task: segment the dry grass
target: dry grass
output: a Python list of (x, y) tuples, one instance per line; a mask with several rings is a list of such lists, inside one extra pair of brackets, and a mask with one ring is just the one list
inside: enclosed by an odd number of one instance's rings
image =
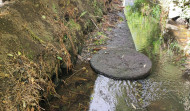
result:
[[(67, 35), (69, 44), (72, 46), (72, 51), (76, 56), (78, 52), (76, 48), (75, 43), (73, 40), (73, 33), (77, 33), (72, 31), (64, 24), (64, 20), (58, 17), (55, 23), (55, 20), (53, 18), (47, 17), (47, 21), (49, 21), (53, 24), (56, 23), (59, 28), (54, 31), (56, 42), (46, 42), (48, 41), (39, 42), (42, 40), (36, 36), (35, 32), (32, 32), (31, 28), (27, 25), (22, 27), (24, 29), (21, 31), (27, 31), (30, 37), (32, 36), (32, 39), (35, 39), (35, 44), (40, 44), (40, 49), (43, 49), (41, 53), (37, 55), (34, 55), (36, 60), (32, 60), (28, 58), (26, 52), (15, 52), (11, 55), (8, 56), (6, 60), (2, 60), (3, 66), (0, 66), (0, 80), (3, 80), (5, 84), (1, 84), (0, 91), (0, 110), (2, 111), (6, 110), (7, 111), (14, 111), (18, 110), (22, 111), (26, 111), (43, 110), (38, 103), (42, 99), (42, 93), (45, 98), (50, 94), (56, 97), (60, 98), (58, 94), (57, 94), (55, 90), (55, 86), (51, 79), (52, 73), (56, 73), (56, 77), (58, 80), (58, 76), (59, 70), (61, 65), (65, 64), (67, 68), (67, 72), (73, 68), (70, 51), (68, 51), (68, 46), (63, 41), (64, 35)], [(76, 21), (80, 19), (76, 17), (82, 12), (78, 10), (72, 9), (66, 9), (69, 16)], [(53, 59), (51, 64), (46, 64), (45, 55)], [(38, 13), (48, 16), (50, 8), (47, 8), (47, 10)], [(1, 13), (0, 16), (4, 16), (10, 13)], [(42, 4), (38, 5), (42, 7), (46, 7)], [(56, 58), (61, 56), (62, 60)], [(54, 71), (47, 71), (47, 69), (51, 69)], [(38, 2), (41, 3), (42, 1)], [(83, 21), (85, 20), (80, 20)]]

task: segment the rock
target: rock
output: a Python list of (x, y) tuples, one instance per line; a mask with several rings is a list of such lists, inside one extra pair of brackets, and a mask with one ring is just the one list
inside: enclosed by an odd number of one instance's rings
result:
[(170, 19), (180, 16), (182, 12), (182, 8), (181, 8), (177, 6), (172, 2), (171, 2), (169, 6), (169, 13), (168, 18)]
[(178, 18), (176, 21), (177, 24), (187, 25), (188, 23), (186, 19), (184, 18)]
[(180, 29), (176, 26), (171, 24), (166, 24), (166, 29), (177, 30), (178, 30)]
[(186, 80), (190, 81), (190, 69), (186, 69), (183, 73), (182, 77)]
[(0, 1), (0, 8), (3, 4), (3, 1), (1, 0)]
[(98, 73), (106, 76), (111, 78), (118, 79), (140, 79), (145, 77), (149, 75), (149, 72), (152, 66), (152, 64), (149, 58), (143, 54), (136, 51), (136, 50), (123, 47), (119, 47), (121, 48), (111, 48), (99, 51), (96, 55), (92, 56), (92, 58), (90, 61), (91, 66), (94, 70), (94, 71)]
[(178, 0), (178, 2), (172, 1), (170, 1), (169, 9), (169, 13), (168, 18), (170, 19), (180, 16), (180, 18), (190, 18), (190, 12), (189, 14), (190, 8), (188, 7), (188, 3), (187, 5), (183, 0)]

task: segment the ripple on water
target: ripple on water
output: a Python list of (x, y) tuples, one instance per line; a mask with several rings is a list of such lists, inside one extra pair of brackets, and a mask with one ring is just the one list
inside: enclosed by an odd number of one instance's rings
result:
[[(164, 65), (160, 65), (156, 67), (157, 68), (152, 70), (152, 76), (149, 77), (143, 80), (132, 81), (128, 80), (115, 80), (102, 76), (98, 76), (97, 80), (96, 81), (94, 90), (94, 94), (92, 94), (92, 98), (90, 106), (90, 111), (94, 111), (92, 110), (99, 111), (115, 111), (115, 110), (119, 111), (123, 109), (132, 110), (136, 109), (137, 110), (162, 111), (171, 111), (169, 110), (176, 111), (182, 111), (186, 110), (190, 108), (189, 93), (190, 95), (189, 86), (189, 82), (182, 80), (181, 76), (181, 72), (177, 66), (169, 64), (170, 63), (165, 63)], [(164, 71), (168, 68), (170, 68), (170, 70), (166, 71)]]

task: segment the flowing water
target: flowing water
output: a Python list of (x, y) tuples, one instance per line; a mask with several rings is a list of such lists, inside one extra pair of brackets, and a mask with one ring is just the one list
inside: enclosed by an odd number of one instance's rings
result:
[(190, 110), (190, 101), (189, 97), (190, 91), (189, 92), (190, 83), (189, 81), (185, 81), (181, 76), (182, 73), (178, 66), (176, 66), (165, 61), (158, 60), (157, 62), (155, 61), (153, 65), (154, 66), (152, 70), (151, 76), (143, 80), (132, 81), (128, 80), (124, 81), (110, 79), (106, 77), (102, 76), (98, 76), (97, 81), (96, 79), (95, 85), (94, 92), (91, 98), (91, 102), (90, 109), (92, 111), (129, 111), (133, 110), (156, 111), (179, 111)]
[[(170, 58), (170, 57), (165, 56), (167, 55), (161, 53), (159, 56), (154, 57), (153, 63), (153, 67), (150, 76), (145, 79), (141, 80), (115, 80), (99, 75), (95, 81), (94, 92), (91, 96), (90, 109), (90, 111), (189, 111), (190, 109), (190, 82), (182, 78), (182, 74), (181, 67), (178, 66), (171, 62), (169, 62)], [(144, 46), (141, 43), (136, 43), (135, 46), (141, 48), (139, 47)], [(137, 38), (133, 37), (134, 41), (139, 38)]]

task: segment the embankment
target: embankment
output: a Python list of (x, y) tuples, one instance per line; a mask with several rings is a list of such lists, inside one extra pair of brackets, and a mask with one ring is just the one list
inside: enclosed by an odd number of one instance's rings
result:
[(76, 62), (77, 56), (81, 52), (83, 44), (85, 39), (85, 35), (92, 31), (95, 27), (96, 24), (102, 20), (102, 16), (110, 9), (110, 3), (106, 0), (58, 0), (54, 1), (50, 0), (15, 0), (5, 4), (4, 6), (0, 7), (0, 79), (0, 110), (26, 110), (30, 111), (37, 110), (41, 110), (39, 105), (39, 101), (43, 93), (43, 97), (47, 97), (49, 94), (56, 96), (56, 93), (54, 88), (55, 86), (52, 81), (53, 78), (54, 82), (58, 82), (58, 77), (62, 75), (66, 75)]

